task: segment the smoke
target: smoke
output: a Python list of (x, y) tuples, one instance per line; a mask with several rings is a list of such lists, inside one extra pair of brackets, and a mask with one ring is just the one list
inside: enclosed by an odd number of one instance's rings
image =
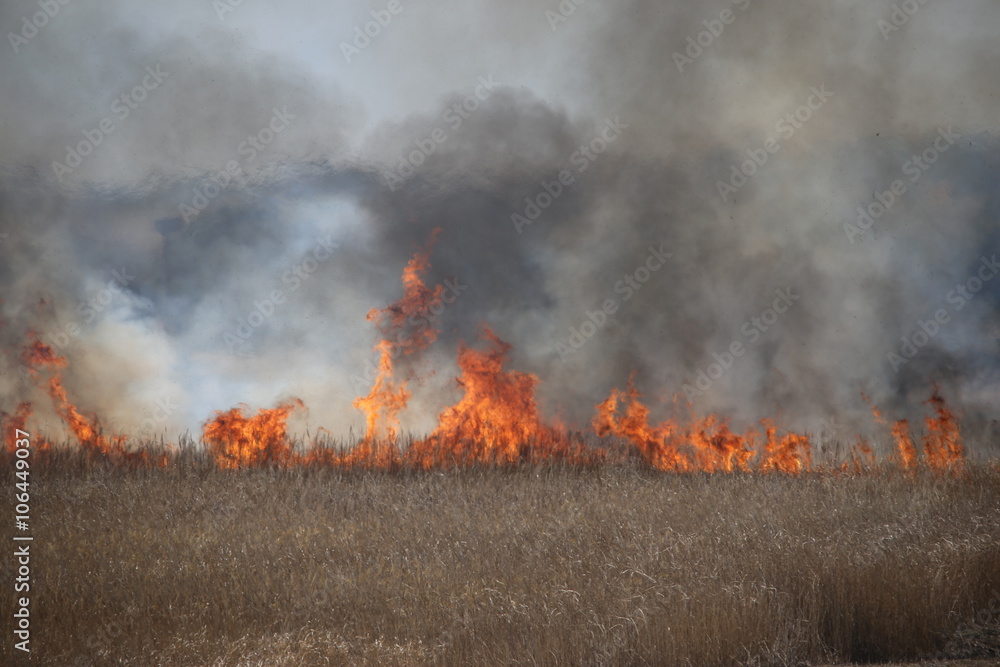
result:
[[(244, 4), (219, 18), (207, 3), (180, 3), (137, 18), (124, 2), (97, 9), (67, 4), (29, 39), (0, 54), (5, 113), (0, 132), (0, 275), (3, 359), (0, 410), (37, 395), (18, 368), (17, 349), (31, 329), (69, 358), (67, 391), (115, 429), (177, 432), (241, 401), (257, 406), (298, 395), (310, 409), (303, 427), (343, 433), (364, 423), (350, 402), (366, 390), (376, 333), (364, 314), (399, 297), (401, 268), (440, 226), (427, 283), (456, 285), (456, 297), (433, 321), (443, 334), (414, 368), (425, 374), (403, 425), (423, 431), (458, 393), (453, 381), (457, 341), (475, 342), (481, 322), (514, 344), (513, 367), (538, 374), (544, 413), (584, 426), (598, 403), (630, 377), (662, 413), (676, 397), (744, 424), (772, 415), (794, 429), (841, 423), (845, 437), (872, 424), (862, 390), (892, 418), (919, 415), (935, 381), (975, 426), (997, 418), (1000, 280), (983, 279), (1000, 247), (996, 81), (990, 66), (1000, 49), (992, 33), (1000, 8), (986, 1), (953, 6), (910, 3), (591, 3), (408, 3), (345, 63), (344, 49), (383, 6), (330, 9), (318, 2), (291, 3), (279, 11)], [(0, 9), (0, 25), (18, 35), (40, 6), (20, 1)]]

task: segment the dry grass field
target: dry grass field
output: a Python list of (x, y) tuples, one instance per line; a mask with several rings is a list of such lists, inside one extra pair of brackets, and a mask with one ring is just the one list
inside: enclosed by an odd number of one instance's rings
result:
[[(309, 665), (318, 664), (814, 665), (928, 659), (943, 651), (952, 657), (1000, 660), (1000, 470), (974, 466), (960, 479), (920, 471), (914, 476), (887, 469), (862, 474), (664, 474), (629, 465), (588, 469), (557, 467), (477, 468), (439, 472), (370, 472), (307, 468), (219, 470), (205, 457), (189, 453), (165, 469), (135, 470), (65, 461), (34, 473), (33, 645), (38, 665)], [(12, 663), (11, 642), (4, 642), (0, 662)], [(12, 590), (4, 586), (0, 604), (10, 610)], [(11, 559), (1, 560), (4, 579), (12, 580)]]

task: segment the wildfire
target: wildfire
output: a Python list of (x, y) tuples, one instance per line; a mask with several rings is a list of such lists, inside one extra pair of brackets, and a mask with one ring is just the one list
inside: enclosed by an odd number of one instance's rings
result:
[(488, 345), (483, 351), (461, 345), (458, 358), (461, 375), (456, 381), (465, 393), (458, 403), (446, 409), (439, 415), (437, 427), (428, 438), (413, 444), (408, 452), (408, 461), (421, 468), (446, 467), (454, 465), (493, 464), (509, 465), (526, 460), (535, 461), (565, 459), (571, 454), (568, 439), (562, 431), (541, 422), (535, 399), (536, 376), (503, 368), (512, 346), (498, 337), (492, 330), (484, 326), (481, 335)]
[(441, 304), (443, 286), (439, 285), (433, 290), (425, 285), (422, 278), (429, 268), (429, 253), (441, 229), (435, 229), (425, 249), (415, 254), (404, 269), (402, 277), (404, 294), (398, 301), (381, 310), (371, 309), (367, 316), (367, 321), (376, 321), (382, 338), (375, 346), (379, 359), (377, 375), (369, 394), (354, 401), (353, 406), (366, 414), (366, 432), (363, 445), (367, 456), (383, 457), (392, 455), (384, 447), (396, 440), (398, 433), (398, 414), (405, 408), (410, 396), (405, 380), (394, 380), (393, 358), (397, 350), (407, 355), (426, 348), (437, 339), (438, 332), (423, 315)]
[[(667, 420), (654, 427), (649, 424), (649, 408), (641, 402), (638, 392), (631, 379), (627, 391), (612, 390), (610, 397), (597, 406), (597, 414), (592, 423), (595, 433), (600, 436), (617, 436), (625, 439), (634, 445), (645, 462), (652, 467), (663, 471), (750, 472), (754, 458), (758, 456), (757, 435), (753, 430), (741, 435), (732, 431), (726, 421), (713, 414), (684, 425), (678, 420)], [(808, 470), (811, 448), (808, 436), (792, 433), (778, 436), (778, 429), (768, 420), (763, 420), (765, 437), (761, 458), (755, 469), (764, 472), (773, 471), (795, 474)], [(619, 403), (624, 407), (619, 416)]]
[(295, 462), (292, 446), (287, 436), (286, 425), (287, 419), (294, 410), (304, 408), (303, 402), (297, 398), (271, 409), (261, 409), (252, 418), (244, 415), (245, 406), (240, 406), (224, 412), (217, 412), (215, 418), (204, 425), (202, 436), (212, 457), (220, 468), (231, 469), (251, 466), (256, 467), (273, 465), (288, 466)]
[[(416, 375), (412, 356), (430, 347), (439, 337), (427, 314), (442, 306), (443, 286), (429, 287), (424, 283), (431, 249), (439, 230), (435, 230), (426, 246), (408, 262), (402, 273), (403, 297), (386, 307), (369, 311), (366, 319), (374, 323), (381, 337), (374, 346), (380, 360), (370, 392), (352, 404), (365, 415), (365, 435), (358, 444), (343, 450), (313, 445), (308, 451), (297, 452), (288, 434), (287, 421), (294, 412), (306, 408), (297, 397), (252, 414), (245, 404), (218, 413), (203, 425), (202, 440), (219, 469), (271, 466), (326, 466), (388, 470), (401, 468), (434, 469), (475, 465), (507, 465), (558, 461), (581, 466), (635, 457), (654, 470), (676, 472), (800, 474), (825, 467), (813, 467), (811, 439), (805, 434), (783, 431), (770, 419), (762, 419), (760, 431), (734, 432), (727, 421), (717, 415), (668, 419), (654, 424), (632, 376), (624, 390), (613, 387), (607, 399), (597, 404), (588, 434), (570, 433), (564, 426), (543, 420), (536, 399), (539, 377), (506, 367), (513, 347), (484, 324), (479, 346), (459, 345), (457, 362), (461, 373), (454, 381), (463, 394), (456, 403), (442, 410), (431, 434), (406, 446), (399, 442), (399, 418), (411, 395), (407, 385)], [(68, 362), (31, 331), (20, 355), (36, 385), (48, 394), (56, 411), (89, 457), (131, 465), (166, 464), (168, 456), (126, 451), (123, 437), (104, 437), (97, 415), (84, 415), (69, 399), (61, 376)], [(957, 418), (936, 388), (927, 403), (932, 409), (922, 441), (922, 460), (906, 419), (891, 424), (896, 466), (912, 475), (922, 463), (935, 472), (962, 472), (964, 455)], [(875, 465), (875, 455), (868, 443), (859, 437), (841, 471), (861, 473)], [(21, 402), (12, 415), (6, 415), (5, 450), (12, 453), (14, 428), (24, 430), (35, 409), (30, 402)], [(880, 411), (865, 397), (878, 424), (887, 424)], [(410, 358), (402, 375), (395, 364), (400, 354)]]
[(915, 469), (917, 464), (917, 450), (910, 432), (908, 420), (903, 419), (894, 423), (891, 430), (896, 446), (899, 466), (904, 470), (911, 471)]
[(936, 386), (933, 394), (927, 402), (934, 410), (936, 417), (925, 417), (927, 432), (922, 441), (925, 458), (929, 467), (938, 471), (949, 471), (960, 472), (964, 465), (964, 451), (959, 430), (958, 421), (955, 414), (948, 409)]
[[(133, 466), (152, 465), (166, 465), (166, 454), (152, 456), (146, 451), (135, 452), (126, 450), (124, 436), (109, 438), (104, 435), (97, 415), (85, 416), (69, 398), (62, 380), (62, 372), (68, 365), (66, 358), (57, 354), (49, 345), (41, 341), (36, 332), (29, 331), (29, 341), (23, 348), (21, 357), (31, 376), (39, 386), (47, 392), (57, 414), (69, 428), (88, 457), (102, 459)], [(16, 421), (19, 415), (23, 415), (22, 427), (33, 411), (31, 403), (22, 403), (14, 417)], [(42, 376), (48, 373), (48, 382), (42, 382)]]

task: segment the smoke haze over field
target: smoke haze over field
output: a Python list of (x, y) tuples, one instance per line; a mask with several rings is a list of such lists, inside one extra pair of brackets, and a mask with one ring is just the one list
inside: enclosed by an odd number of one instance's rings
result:
[[(998, 82), (1000, 6), (993, 2), (583, 2), (326, 3), (308, 0), (272, 6), (185, 1), (136, 11), (135, 3), (70, 3), (30, 31), (39, 4), (18, 0), (1, 8), (0, 88), (5, 94), (0, 140), (1, 411), (41, 396), (19, 369), (18, 350), (33, 329), (69, 359), (67, 390), (115, 431), (194, 429), (215, 411), (243, 402), (259, 408), (296, 395), (310, 408), (304, 427), (357, 432), (364, 419), (352, 407), (377, 334), (364, 315), (399, 298), (401, 268), (440, 226), (426, 283), (463, 286), (434, 323), (443, 333), (413, 368), (425, 374), (404, 417), (404, 425), (423, 432), (458, 394), (453, 382), (457, 344), (475, 342), (482, 322), (514, 345), (511, 366), (538, 375), (544, 414), (583, 426), (612, 387), (623, 387), (631, 374), (657, 411), (669, 410), (673, 394), (743, 425), (769, 415), (798, 430), (840, 423), (845, 438), (872, 425), (861, 391), (893, 418), (918, 416), (934, 382), (973, 426), (1000, 418), (1000, 281), (993, 266), (1000, 253), (1000, 86)], [(362, 40), (366, 24), (381, 18), (376, 35)]]

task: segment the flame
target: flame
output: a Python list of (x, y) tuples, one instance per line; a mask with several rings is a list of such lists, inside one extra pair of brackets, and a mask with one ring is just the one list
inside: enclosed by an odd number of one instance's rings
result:
[(925, 423), (927, 430), (922, 442), (925, 460), (929, 467), (940, 472), (951, 471), (960, 473), (964, 466), (964, 452), (959, 429), (958, 420), (953, 412), (947, 408), (946, 404), (935, 384), (932, 397), (925, 403), (933, 407), (936, 417), (925, 417)]
[(525, 460), (538, 461), (583, 457), (582, 447), (573, 452), (564, 430), (542, 424), (534, 395), (539, 379), (534, 375), (504, 368), (511, 345), (501, 339), (488, 327), (483, 326), (482, 338), (488, 345), (481, 351), (461, 344), (458, 356), (461, 377), (455, 380), (464, 393), (459, 402), (440, 413), (436, 429), (425, 439), (414, 443), (407, 452), (407, 459), (420, 468), (447, 467), (455, 465), (492, 464), (511, 465)]
[[(751, 472), (751, 463), (758, 453), (755, 448), (756, 433), (752, 430), (742, 435), (731, 431), (727, 421), (715, 415), (709, 415), (686, 425), (675, 419), (665, 421), (654, 427), (649, 424), (649, 408), (642, 402), (631, 378), (627, 390), (613, 389), (608, 399), (596, 406), (597, 413), (591, 425), (598, 436), (614, 436), (623, 438), (635, 446), (643, 460), (653, 468), (666, 471)], [(778, 429), (768, 420), (764, 420), (765, 440), (761, 459), (756, 468), (763, 472), (772, 471), (797, 474), (809, 469), (811, 446), (807, 436), (793, 433), (778, 436)]]
[[(28, 331), (29, 341), (22, 351), (22, 358), (32, 378), (40, 385), (42, 372), (46, 371), (50, 374), (44, 386), (57, 414), (67, 425), (88, 457), (109, 460), (114, 463), (133, 466), (166, 465), (167, 458), (165, 454), (153, 455), (146, 451), (128, 451), (125, 446), (125, 436), (105, 437), (97, 415), (85, 416), (69, 398), (62, 381), (62, 371), (69, 366), (66, 358), (57, 354), (52, 347), (42, 342), (36, 331)], [(28, 414), (33, 409), (28, 403)]]
[[(655, 469), (677, 471), (690, 469), (690, 463), (677, 448), (674, 438), (669, 437), (674, 433), (670, 424), (661, 428), (652, 427), (649, 423), (649, 408), (643, 404), (635, 387), (633, 375), (629, 381), (626, 392), (614, 388), (607, 399), (596, 406), (596, 414), (591, 424), (594, 431), (599, 437), (613, 436), (625, 439), (635, 447), (644, 462)], [(622, 408), (619, 412), (619, 404)]]
[[(938, 472), (954, 471), (959, 473), (964, 467), (964, 451), (957, 417), (947, 406), (945, 400), (941, 397), (938, 386), (934, 385), (932, 395), (925, 404), (932, 406), (936, 415), (925, 417), (927, 432), (922, 439), (924, 460), (927, 466)], [(895, 445), (897, 464), (904, 471), (915, 471), (919, 463), (919, 456), (910, 429), (908, 420), (902, 419), (893, 423), (890, 430)], [(877, 423), (883, 424), (887, 423), (877, 408), (872, 405), (872, 410)]]
[[(563, 424), (543, 421), (536, 399), (539, 377), (506, 367), (513, 346), (483, 324), (479, 346), (459, 345), (457, 360), (461, 375), (454, 380), (462, 393), (457, 403), (440, 411), (436, 427), (428, 436), (404, 446), (399, 441), (399, 418), (412, 396), (407, 383), (415, 377), (414, 363), (407, 363), (403, 374), (395, 365), (399, 353), (410, 359), (436, 341), (439, 333), (426, 315), (442, 305), (443, 285), (430, 289), (423, 280), (430, 267), (429, 254), (440, 230), (435, 230), (425, 247), (415, 253), (402, 272), (403, 296), (385, 308), (369, 310), (367, 320), (374, 322), (380, 337), (374, 348), (380, 357), (376, 377), (368, 394), (357, 398), (352, 405), (365, 415), (365, 435), (355, 446), (345, 449), (322, 448), (316, 441), (306, 453), (296, 452), (286, 427), (290, 415), (306, 406), (297, 397), (252, 414), (245, 404), (217, 413), (202, 427), (202, 438), (211, 457), (221, 469), (269, 466), (324, 466), (392, 470), (401, 468), (434, 469), (475, 465), (509, 465), (558, 461), (580, 466), (637, 458), (654, 470), (676, 472), (801, 474), (818, 470), (862, 473), (876, 466), (874, 451), (860, 436), (841, 467), (813, 467), (811, 442), (807, 435), (779, 429), (772, 419), (761, 420), (762, 431), (734, 432), (720, 415), (671, 417), (655, 425), (631, 375), (625, 389), (613, 388), (607, 398), (596, 406), (589, 433), (570, 432)], [(31, 331), (20, 355), (37, 387), (44, 390), (88, 457), (129, 465), (167, 464), (167, 455), (125, 451), (124, 437), (105, 438), (97, 415), (85, 415), (69, 399), (61, 376), (69, 363)], [(935, 386), (929, 402), (934, 414), (925, 418), (927, 432), (922, 440), (923, 464), (938, 473), (963, 471), (964, 457), (958, 422)], [(897, 466), (910, 474), (922, 463), (906, 419), (891, 424)], [(5, 434), (6, 453), (14, 451), (14, 428), (24, 429), (35, 408), (25, 401), (3, 420), (11, 426)], [(889, 423), (864, 394), (877, 424)], [(587, 443), (590, 435), (605, 439), (601, 444)]]
[(29, 342), (23, 350), (22, 357), (32, 377), (39, 381), (43, 370), (48, 369), (50, 375), (45, 386), (57, 413), (70, 429), (82, 447), (90, 454), (111, 454), (111, 444), (101, 433), (99, 422), (95, 415), (89, 418), (83, 415), (69, 399), (62, 382), (62, 370), (69, 366), (66, 358), (55, 353), (52, 347), (42, 342), (35, 331), (29, 333)]
[(762, 461), (759, 467), (762, 472), (774, 471), (795, 474), (801, 473), (810, 468), (811, 444), (806, 434), (788, 433), (779, 436), (777, 428), (770, 419), (764, 419), (763, 423), (766, 437)]
[(895, 441), (899, 467), (904, 470), (909, 471), (915, 470), (917, 463), (917, 451), (910, 430), (908, 420), (902, 419), (894, 423), (891, 429), (892, 435)]
[[(893, 423), (890, 430), (896, 449), (896, 463), (903, 471), (912, 471), (916, 469), (918, 456), (914, 442), (910, 432), (909, 423), (905, 418)], [(887, 420), (882, 415), (880, 410), (874, 405), (866, 394), (862, 392), (862, 399), (870, 405), (876, 424), (887, 424)]]
[(394, 381), (394, 349), (407, 355), (425, 349), (437, 339), (438, 331), (430, 326), (426, 318), (420, 317), (441, 304), (443, 286), (439, 285), (432, 290), (424, 284), (422, 277), (429, 269), (429, 253), (441, 229), (436, 227), (424, 250), (416, 253), (403, 270), (402, 279), (404, 294), (399, 300), (381, 310), (371, 309), (367, 316), (367, 321), (375, 321), (383, 338), (375, 346), (379, 359), (377, 375), (369, 394), (354, 401), (353, 406), (366, 415), (366, 431), (363, 445), (367, 456), (391, 456), (386, 444), (376, 445), (378, 441), (395, 441), (398, 435), (398, 414), (405, 408), (410, 396), (405, 380)]
[(288, 418), (295, 409), (304, 408), (302, 401), (296, 398), (270, 409), (260, 409), (252, 418), (244, 415), (245, 406), (239, 406), (224, 412), (216, 412), (215, 417), (204, 425), (202, 436), (212, 457), (220, 468), (231, 469), (254, 466), (266, 466), (270, 465), (287, 466), (295, 462), (295, 457), (287, 435), (286, 424)]

